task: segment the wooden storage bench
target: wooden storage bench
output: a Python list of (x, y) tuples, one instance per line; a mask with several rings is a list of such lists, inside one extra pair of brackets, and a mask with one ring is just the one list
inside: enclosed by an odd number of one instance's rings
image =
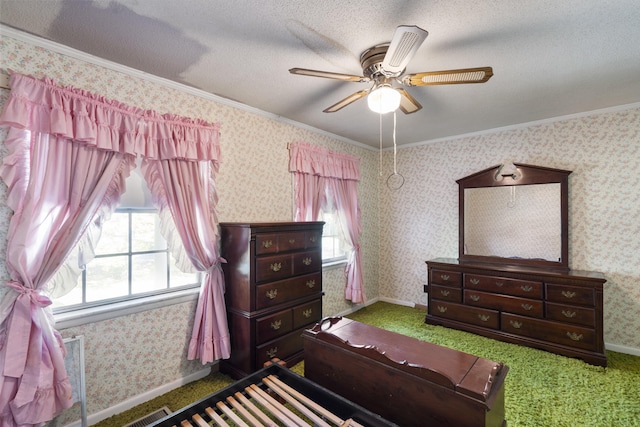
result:
[(506, 427), (504, 408), (504, 381), (509, 368), (503, 364), (364, 324), (346, 318), (336, 317), (325, 319), (303, 333), (306, 378), (403, 427), (446, 426), (469, 427), (473, 426)]

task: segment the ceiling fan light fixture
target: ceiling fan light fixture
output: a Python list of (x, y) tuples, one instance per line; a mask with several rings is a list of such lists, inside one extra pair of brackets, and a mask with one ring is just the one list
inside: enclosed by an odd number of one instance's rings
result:
[(374, 112), (380, 114), (385, 114), (394, 111), (399, 108), (401, 100), (401, 96), (399, 92), (388, 85), (380, 86), (369, 93), (367, 100), (369, 109)]

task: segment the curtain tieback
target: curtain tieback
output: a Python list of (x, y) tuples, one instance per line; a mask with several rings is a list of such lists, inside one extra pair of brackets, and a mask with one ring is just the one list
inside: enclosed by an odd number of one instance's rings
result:
[(51, 305), (52, 301), (48, 298), (42, 295), (35, 289), (29, 288), (16, 281), (9, 281), (5, 285), (19, 294), (14, 304), (6, 330), (7, 334), (6, 339), (7, 353), (3, 369), (3, 376), (18, 378), (22, 376), (26, 364), (32, 320), (31, 313), (31, 303), (41, 308)]
[(222, 257), (218, 257), (215, 261), (213, 265), (209, 268), (208, 273), (212, 273), (216, 268), (221, 268), (221, 264), (223, 263), (227, 263), (227, 261), (226, 259)]

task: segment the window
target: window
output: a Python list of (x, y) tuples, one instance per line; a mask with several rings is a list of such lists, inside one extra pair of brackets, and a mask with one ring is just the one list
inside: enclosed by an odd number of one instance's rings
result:
[(67, 294), (54, 300), (52, 307), (56, 313), (69, 311), (185, 289), (199, 287), (200, 274), (186, 273), (182, 272), (176, 267), (166, 242), (160, 233), (160, 218), (155, 208), (151, 207), (148, 190), (138, 170), (127, 179), (127, 190), (121, 199), (121, 205), (104, 224), (94, 259), (86, 265), (75, 288)]
[(336, 210), (327, 210), (320, 213), (320, 220), (325, 222), (323, 230), (322, 241), (322, 254), (323, 264), (334, 263), (346, 261), (347, 257), (347, 250), (344, 237), (337, 214)]

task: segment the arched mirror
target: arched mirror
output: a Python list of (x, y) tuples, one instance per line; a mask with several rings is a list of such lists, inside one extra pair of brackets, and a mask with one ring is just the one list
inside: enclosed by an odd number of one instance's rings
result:
[(568, 178), (570, 171), (520, 164), (507, 163), (486, 169), (458, 180), (459, 188), (459, 261), (491, 262), (495, 263), (568, 269)]

